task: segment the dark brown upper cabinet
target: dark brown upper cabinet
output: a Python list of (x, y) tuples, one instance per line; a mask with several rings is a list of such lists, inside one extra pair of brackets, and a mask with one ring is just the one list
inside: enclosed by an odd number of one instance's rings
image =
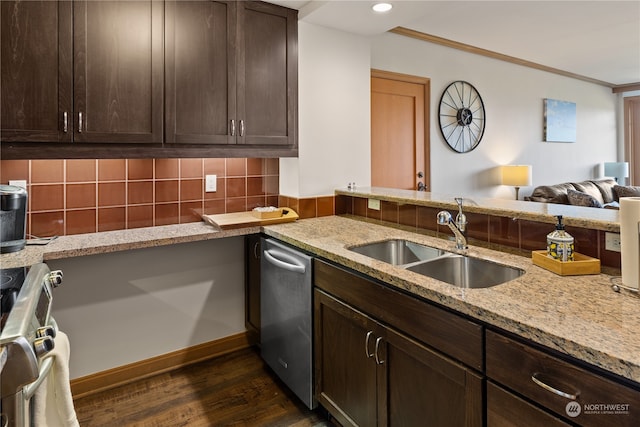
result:
[(297, 11), (263, 2), (146, 0), (128, 1), (4, 1), (0, 2), (1, 54), (1, 155), (4, 159), (70, 158), (253, 157), (285, 157), (297, 155)]
[(0, 38), (1, 42), (0, 73), (1, 77), (0, 90), (1, 107), (0, 112), (1, 137), (3, 142), (10, 141), (21, 141), (72, 142), (72, 10), (70, 2), (59, 2), (41, 1), (37, 2), (1, 1), (0, 6)]
[(74, 142), (122, 143), (162, 143), (163, 113), (162, 105), (163, 93), (163, 2), (147, 0), (143, 1), (90, 1), (74, 2)]
[(165, 43), (166, 61), (165, 73), (166, 83), (165, 107), (166, 113), (165, 142), (185, 144), (219, 144), (240, 146), (297, 147), (297, 11), (261, 2), (211, 1), (166, 1)]
[(163, 2), (148, 1), (119, 1), (33, 2), (5, 1), (1, 2), (2, 52), (2, 136), (2, 142), (143, 143), (162, 143), (163, 51)]

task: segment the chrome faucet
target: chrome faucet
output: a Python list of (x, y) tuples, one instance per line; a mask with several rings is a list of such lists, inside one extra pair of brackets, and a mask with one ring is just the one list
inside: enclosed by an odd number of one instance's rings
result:
[(451, 229), (455, 236), (456, 240), (455, 248), (459, 250), (465, 250), (468, 248), (466, 235), (467, 223), (466, 215), (463, 213), (462, 208), (463, 198), (454, 198), (458, 205), (458, 213), (454, 222), (451, 214), (447, 211), (440, 211), (437, 215), (437, 223), (440, 225), (446, 225)]

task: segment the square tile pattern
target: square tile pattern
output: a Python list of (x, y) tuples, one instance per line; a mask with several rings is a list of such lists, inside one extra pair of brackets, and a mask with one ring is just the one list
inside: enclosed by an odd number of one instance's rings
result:
[[(185, 159), (102, 159), (62, 160), (0, 160), (0, 176), (2, 184), (12, 180), (26, 180), (28, 184), (29, 205), (28, 216), (28, 234), (43, 237), (84, 233), (200, 221), (200, 215), (244, 211), (257, 206), (278, 204), (279, 159), (234, 158), (229, 159), (189, 158)], [(204, 177), (209, 174), (217, 174), (217, 192), (205, 192)]]
[[(258, 206), (287, 206), (297, 211), (302, 218), (333, 215), (335, 210), (334, 196), (297, 199), (279, 195), (279, 159), (243, 158), (191, 158), (187, 159), (109, 159), (55, 160), (0, 160), (0, 176), (2, 184), (12, 180), (27, 180), (29, 193), (28, 232), (31, 236), (46, 237), (185, 223), (201, 221), (201, 214), (214, 214), (246, 211)], [(217, 174), (217, 192), (205, 192), (205, 175)]]

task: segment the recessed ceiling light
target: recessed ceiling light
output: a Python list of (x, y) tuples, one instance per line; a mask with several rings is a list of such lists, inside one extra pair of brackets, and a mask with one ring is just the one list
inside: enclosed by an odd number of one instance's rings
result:
[(392, 5), (389, 3), (377, 3), (372, 6), (372, 9), (376, 12), (382, 13), (390, 11), (392, 9)]

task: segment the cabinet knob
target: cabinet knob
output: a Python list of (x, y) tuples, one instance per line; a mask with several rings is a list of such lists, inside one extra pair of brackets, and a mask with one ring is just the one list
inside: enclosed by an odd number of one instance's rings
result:
[(83, 127), (83, 114), (84, 113), (80, 112), (78, 114), (78, 133), (82, 133)]
[(245, 132), (245, 125), (244, 120), (240, 120), (240, 129), (239, 136), (243, 137)]
[(232, 119), (230, 121), (230, 132), (231, 136), (235, 136), (235, 121), (236, 120)]
[(66, 111), (64, 112), (63, 113), (63, 132), (66, 133), (68, 132), (68, 112)]

